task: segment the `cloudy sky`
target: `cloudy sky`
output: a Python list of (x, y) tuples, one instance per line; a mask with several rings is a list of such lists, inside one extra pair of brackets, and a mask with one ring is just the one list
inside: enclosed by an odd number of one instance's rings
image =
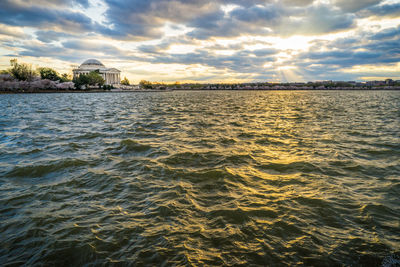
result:
[(97, 58), (107, 66), (119, 68), (124, 76), (136, 83), (142, 79), (167, 82), (181, 81), (214, 82), (284, 81), (343, 80), (369, 80), (391, 78), (400, 79), (400, 0), (179, 0), (0, 0), (0, 69), (8, 68), (10, 58), (18, 58), (20, 62), (31, 63), (35, 66), (52, 66), (60, 72), (69, 72), (87, 58)]

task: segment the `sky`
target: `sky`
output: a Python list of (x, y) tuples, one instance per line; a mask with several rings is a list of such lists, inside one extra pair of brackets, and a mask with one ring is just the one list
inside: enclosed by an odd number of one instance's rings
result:
[(72, 69), (87, 59), (93, 58), (99, 60), (108, 67), (115, 67), (122, 71), (121, 78), (126, 76), (133, 84), (143, 79), (155, 82), (196, 82), (203, 83), (222, 82), (226, 83), (247, 82), (300, 82), (324, 80), (351, 81), (381, 80), (388, 78), (400, 80), (400, 0), (203, 0), (0, 0), (0, 69), (9, 68), (9, 59), (16, 58), (20, 61), (37, 66), (51, 67), (62, 73), (72, 73)]

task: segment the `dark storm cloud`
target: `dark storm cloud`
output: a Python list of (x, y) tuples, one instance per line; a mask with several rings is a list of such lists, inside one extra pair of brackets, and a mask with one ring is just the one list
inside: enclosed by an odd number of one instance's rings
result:
[(252, 51), (249, 53), (253, 54), (258, 57), (263, 57), (273, 55), (278, 53), (279, 51), (280, 50), (269, 48), (265, 48), (267, 49), (260, 49)]
[[(370, 40), (365, 43), (355, 42), (349, 42), (347, 46), (343, 46), (342, 43), (343, 39), (323, 44), (319, 42), (308, 51), (300, 54), (296, 59), (296, 64), (307, 70), (311, 65), (319, 65), (323, 69), (329, 67), (337, 69), (339, 72), (342, 68), (346, 68), (359, 65), (379, 65), (394, 64), (400, 62), (400, 36), (397, 28), (372, 35)], [(357, 37), (360, 38), (368, 36), (368, 34), (365, 34)], [(378, 38), (383, 36), (385, 38)], [(318, 49), (320, 51), (314, 51)]]
[(57, 7), (64, 6), (72, 6), (76, 5), (87, 8), (88, 7), (90, 6), (89, 0), (24, 0), (25, 5), (34, 6), (59, 6)]
[(362, 9), (379, 4), (383, 0), (334, 0), (333, 3), (334, 4), (341, 9), (346, 12), (356, 12)]
[[(374, 34), (370, 37), (371, 39), (380, 40), (385, 39), (400, 38), (400, 26), (399, 26), (397, 27), (396, 27), (385, 29), (375, 34)], [(400, 43), (398, 46), (400, 47)]]
[(219, 27), (219, 23), (223, 20), (224, 16), (224, 12), (221, 10), (217, 10), (211, 13), (208, 13), (200, 17), (194, 19), (190, 21), (188, 25), (189, 27), (207, 29), (212, 29), (217, 28)]
[(84, 56), (84, 53), (77, 53), (73, 51), (68, 50), (61, 46), (49, 44), (44, 45), (35, 43), (34, 44), (28, 43), (30, 44), (23, 44), (15, 46), (20, 49), (19, 56), (43, 57), (51, 57), (57, 59), (68, 61), (78, 62), (82, 60), (82, 56)]
[(246, 8), (238, 8), (232, 11), (230, 14), (232, 18), (241, 21), (253, 23), (262, 21), (263, 22), (269, 22), (281, 17), (282, 10), (274, 5), (260, 6), (256, 5), (258, 6), (254, 6)]
[[(398, 13), (400, 4), (384, 5), (378, 5), (382, 0), (367, 0), (363, 1), (347, 0), (335, 0), (334, 4), (339, 8), (325, 4), (313, 4), (313, 0), (256, 1), (236, 1), (232, 0), (200, 1), (192, 0), (188, 1), (178, 0), (173, 1), (151, 0), (146, 1), (106, 0), (108, 7), (106, 16), (112, 27), (99, 29), (103, 34), (112, 36), (116, 38), (134, 39), (149, 38), (160, 38), (163, 34), (161, 28), (166, 21), (184, 24), (195, 29), (187, 35), (202, 40), (212, 37), (232, 37), (249, 34), (257, 35), (282, 35), (302, 34), (307, 35), (324, 34), (349, 29), (355, 26), (356, 12), (361, 11), (370, 15), (381, 16), (393, 15)], [(220, 6), (229, 4), (239, 5), (228, 14), (224, 14)]]
[[(184, 0), (174, 0), (170, 1), (160, 0), (105, 0), (106, 9), (104, 25), (94, 22), (83, 13), (60, 7), (79, 5), (83, 7), (89, 7), (89, 0), (57, 0), (53, 1), (47, 0), (27, 1), (22, 4), (18, 1), (5, 0), (0, 3), (0, 22), (10, 25), (36, 27), (41, 29), (46, 28), (54, 31), (54, 27), (64, 31), (88, 33), (93, 32), (117, 39), (128, 40), (158, 39), (163, 37), (164, 33), (163, 28), (166, 23), (181, 24), (194, 29), (187, 36), (198, 39), (207, 39), (211, 37), (233, 37), (243, 35), (279, 35), (304, 34), (308, 35), (321, 34), (347, 29), (354, 26), (354, 15), (342, 12), (327, 5), (311, 5), (313, 0), (286, 0), (282, 2), (275, 1), (255, 0), (244, 1), (234, 0), (216, 0), (212, 1)], [(358, 2), (337, 0), (337, 5), (342, 6), (352, 2), (351, 8), (360, 7)], [(221, 7), (223, 5), (238, 5), (231, 12), (225, 13)], [(41, 39), (48, 42), (51, 38), (45, 38), (42, 34)], [(369, 5), (373, 5), (372, 0), (368, 0)], [(364, 3), (363, 7), (369, 6)], [(53, 33), (53, 37), (57, 38)]]
[(142, 45), (138, 47), (138, 50), (143, 53), (148, 54), (159, 54), (163, 52), (161, 51), (169, 47), (167, 46), (169, 45)]
[[(388, 40), (381, 41), (369, 44), (363, 46), (364, 49), (368, 49), (372, 51), (379, 51), (383, 57), (389, 61), (393, 60), (393, 62), (398, 61), (396, 62), (400, 62), (400, 45), (399, 47), (400, 42), (400, 38), (398, 36), (397, 38)], [(380, 62), (378, 59), (377, 61), (378, 65)]]
[(356, 17), (354, 14), (344, 13), (337, 9), (333, 9), (331, 6), (322, 4), (305, 7), (286, 7), (275, 3), (262, 6), (258, 5), (245, 8), (241, 7), (233, 10), (228, 17), (220, 13), (208, 14), (203, 17), (198, 18), (189, 25), (196, 28), (188, 35), (198, 39), (207, 39), (211, 37), (233, 37), (243, 35), (264, 35), (289, 36), (294, 34), (309, 35), (314, 35), (325, 34), (350, 29), (356, 26), (355, 21)]
[[(161, 38), (163, 33), (161, 29), (167, 21), (178, 24), (183, 24), (194, 29), (188, 36), (199, 39), (207, 39), (210, 37), (232, 37), (244, 34), (268, 34), (272, 31), (267, 29), (272, 27), (282, 20), (282, 17), (285, 12), (285, 8), (278, 3), (271, 1), (261, 1), (257, 0), (249, 1), (222, 0), (208, 1), (185, 1), (181, 0), (169, 1), (156, 0), (142, 1), (112, 0), (106, 0), (108, 7), (106, 14), (108, 22), (113, 27), (100, 29), (103, 34), (119, 38), (135, 39), (148, 38)], [(228, 15), (222, 10), (221, 5), (237, 5), (238, 7), (234, 9)], [(296, 1), (286, 1), (302, 5), (313, 2), (308, 0), (298, 0)]]
[(205, 49), (201, 49), (191, 53), (183, 54), (176, 54), (162, 55), (155, 57), (152, 61), (152, 63), (167, 63), (165, 64), (173, 63), (190, 65), (193, 64), (201, 64), (218, 69), (222, 69), (238, 73), (255, 73), (259, 72), (263, 69), (263, 65), (267, 62), (274, 62), (277, 60), (273, 55), (278, 51), (274, 50), (267, 51), (263, 50), (249, 51), (246, 50), (237, 52), (232, 55), (227, 56), (223, 55), (217, 55)]
[(63, 28), (63, 30), (85, 31), (89, 31), (93, 29), (93, 24), (90, 18), (79, 12), (75, 12), (59, 8), (55, 9), (37, 6), (20, 5), (19, 2), (15, 2), (7, 0), (2, 0), (0, 4), (0, 22), (6, 24), (15, 26), (44, 27), (58, 26)]
[(36, 33), (35, 31), (36, 38), (40, 41), (45, 43), (49, 43), (54, 41), (58, 41), (62, 38), (65, 38), (72, 37), (72, 35), (62, 32), (50, 31), (37, 31)]
[(192, 21), (187, 24), (195, 29), (187, 35), (198, 39), (207, 39), (211, 37), (233, 37), (250, 34), (253, 35), (267, 35), (273, 32), (272, 28), (273, 28), (280, 23), (282, 16), (285, 11), (282, 7), (269, 4), (263, 6), (259, 5), (247, 6), (242, 6), (233, 10), (228, 14), (226, 14), (220, 10), (213, 13), (201, 16)]
[(103, 58), (116, 58), (124, 60), (146, 61), (147, 59), (142, 56), (141, 57), (137, 56), (133, 51), (125, 50), (121, 49), (114, 45), (83, 40), (79, 40), (75, 39), (76, 40), (69, 40), (62, 43), (62, 46), (72, 52), (75, 51), (79, 51), (88, 55), (95, 55), (91, 57), (96, 57), (96, 55), (100, 56)]
[(163, 33), (161, 29), (167, 21), (175, 23), (184, 23), (200, 15), (213, 12), (219, 9), (219, 5), (211, 1), (195, 1), (191, 0), (187, 1), (173, 1), (151, 0), (147, 1), (137, 0), (130, 1), (126, 0), (105, 0), (108, 7), (106, 14), (107, 23), (113, 26), (108, 28), (99, 29), (103, 34), (121, 38), (137, 39), (146, 38), (157, 38), (162, 37)]
[(400, 17), (400, 3), (396, 3), (392, 4), (388, 4), (373, 6), (365, 10), (361, 13), (361, 15), (366, 16), (387, 17)]
[(103, 59), (113, 59), (118, 58), (123, 60), (148, 61), (144, 56), (137, 56), (134, 52), (127, 50), (123, 50), (113, 45), (82, 40), (76, 39), (70, 39), (59, 44), (51, 43), (46, 43), (44, 44), (36, 42), (32, 43), (30, 42), (26, 42), (19, 44), (13, 44), (13, 47), (20, 49), (19, 56), (44, 57), (49, 57), (57, 59), (75, 62), (80, 62), (88, 58), (93, 58), (100, 57)]
[(399, 61), (399, 57), (387, 57), (384, 53), (380, 52), (366, 51), (368, 52), (356, 52), (343, 51), (339, 52), (332, 52), (309, 54), (307, 58), (316, 60), (318, 64), (330, 65), (339, 66), (342, 68), (351, 67), (357, 65), (364, 65), (371, 64), (378, 65), (376, 64), (394, 63)]

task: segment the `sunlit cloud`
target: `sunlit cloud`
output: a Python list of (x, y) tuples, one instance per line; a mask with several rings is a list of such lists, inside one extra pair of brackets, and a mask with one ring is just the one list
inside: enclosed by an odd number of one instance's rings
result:
[(145, 79), (153, 81), (229, 82), (270, 81), (301, 81), (330, 79), (343, 80), (362, 80), (373, 77), (400, 79), (399, 67), (400, 55), (400, 2), (396, 0), (377, 0), (355, 1), (333, 0), (251, 0), (247, 1), (231, 0), (199, 1), (170, 0), (132, 0), (37, 0), (5, 0), (0, 2), (0, 68), (7, 68), (9, 60), (16, 57), (25, 62), (53, 67), (62, 72), (70, 72), (73, 65), (78, 65), (87, 58), (97, 58), (109, 66), (117, 67), (123, 71), (122, 75), (135, 82)]

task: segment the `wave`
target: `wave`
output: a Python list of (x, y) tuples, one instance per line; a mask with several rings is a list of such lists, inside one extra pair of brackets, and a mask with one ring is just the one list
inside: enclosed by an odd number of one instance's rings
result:
[(396, 157), (399, 153), (398, 114), (400, 95), (396, 92), (257, 92), (179, 92), (166, 93), (48, 94), (11, 95), (0, 99), (0, 151), (0, 265), (111, 265), (166, 266), (174, 265), (225, 266), (305, 265), (310, 266), (378, 266), (393, 260), (383, 260), (399, 252), (398, 218), (400, 186), (400, 167)]
[(45, 164), (27, 165), (23, 165), (15, 166), (13, 169), (6, 173), (6, 177), (15, 177), (28, 178), (43, 177), (49, 174), (60, 171), (64, 171), (72, 168), (86, 166), (89, 164), (88, 162), (83, 160), (77, 159), (63, 159), (61, 160), (56, 160)]

